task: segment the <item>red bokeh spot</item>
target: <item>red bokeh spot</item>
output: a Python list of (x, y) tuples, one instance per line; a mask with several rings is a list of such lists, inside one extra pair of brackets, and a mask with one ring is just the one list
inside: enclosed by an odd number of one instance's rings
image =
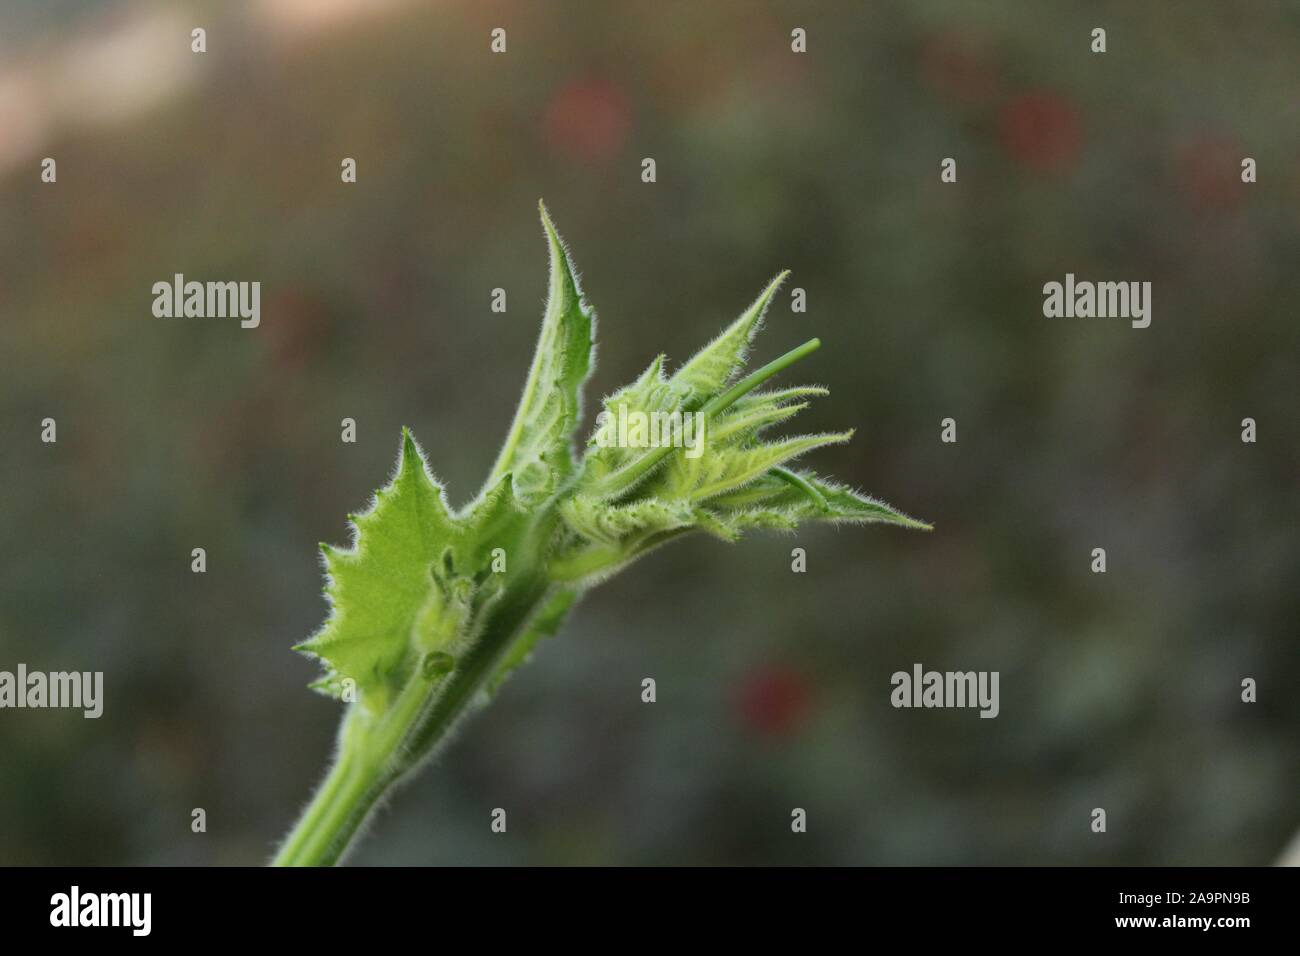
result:
[(544, 137), (550, 149), (561, 158), (594, 165), (607, 162), (616, 157), (626, 141), (631, 124), (630, 106), (626, 96), (619, 87), (603, 79), (587, 78), (572, 82), (560, 89), (547, 104), (543, 118)]
[(750, 730), (768, 736), (786, 736), (793, 732), (808, 714), (811, 693), (803, 677), (789, 668), (779, 667), (767, 667), (753, 672), (744, 679), (738, 688), (737, 706), (741, 719)]
[(1059, 170), (1073, 163), (1080, 153), (1082, 144), (1082, 128), (1080, 116), (1073, 103), (1067, 97), (1051, 92), (1032, 92), (1014, 98), (1004, 105), (999, 116), (999, 129), (1002, 145), (1014, 161), (1029, 169), (1046, 172)]

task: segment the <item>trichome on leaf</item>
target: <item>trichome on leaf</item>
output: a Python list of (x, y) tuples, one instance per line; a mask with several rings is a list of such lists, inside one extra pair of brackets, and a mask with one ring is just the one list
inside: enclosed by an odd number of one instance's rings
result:
[[(429, 756), (462, 716), (487, 700), (543, 637), (556, 633), (582, 591), (671, 539), (698, 530), (732, 542), (751, 529), (793, 529), (803, 522), (888, 523), (926, 530), (930, 527), (876, 500), (789, 464), (822, 445), (846, 442), (851, 432), (766, 438), (766, 431), (785, 422), (826, 390), (815, 386), (765, 390), (766, 381), (818, 347), (816, 338), (742, 377), (752, 339), (786, 273), (777, 276), (744, 313), (673, 374), (660, 354), (636, 380), (604, 399), (604, 411), (581, 456), (574, 451), (584, 384), (592, 371), (595, 317), (582, 295), (571, 260), (543, 205), (540, 214), (550, 253), (549, 294), (537, 349), (508, 436), (478, 497), (459, 510), (451, 508), (410, 432), (404, 429), (396, 472), (365, 513), (351, 517), (354, 541), (349, 549), (323, 545), (331, 612), (322, 629), (296, 648), (321, 660), (325, 672), (313, 687), (347, 702), (335, 764), (273, 862), (280, 865), (320, 865), (339, 861), (385, 793)], [(638, 414), (659, 422), (686, 415), (703, 422), (702, 449), (617, 441), (616, 422)]]

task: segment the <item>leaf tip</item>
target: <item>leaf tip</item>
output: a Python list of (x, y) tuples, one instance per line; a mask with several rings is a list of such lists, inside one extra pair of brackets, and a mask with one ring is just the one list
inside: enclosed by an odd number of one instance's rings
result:
[(404, 465), (409, 466), (413, 464), (419, 457), (419, 451), (410, 428), (404, 425), (401, 430), (402, 442), (402, 453)]
[(538, 205), (539, 217), (541, 221), (548, 238), (559, 245), (559, 238), (558, 233), (544, 200), (539, 198)]
[(750, 336), (756, 333), (769, 306), (776, 293), (791, 274), (790, 270), (786, 269), (779, 272), (768, 284), (760, 294), (752, 307), (749, 322)]

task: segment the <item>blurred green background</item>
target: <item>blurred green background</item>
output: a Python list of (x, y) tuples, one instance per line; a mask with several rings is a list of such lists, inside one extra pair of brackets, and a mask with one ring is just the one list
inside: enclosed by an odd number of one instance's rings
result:
[[(588, 596), (570, 624), (380, 817), (354, 863), (1260, 864), (1275, 861), (1300, 823), (1297, 483), (1300, 12), (1294, 3), (635, 3), (286, 0), (244, 3), (62, 3), (5, 3), (0, 22), (0, 668), (104, 670), (106, 713), (0, 711), (0, 864), (254, 864), (264, 862), (325, 769), (340, 707), (306, 690), (317, 666), (289, 650), (324, 618), (317, 541), (346, 542), (345, 516), (385, 480), (409, 424), (458, 503), (475, 491), (503, 437), (529, 361), (545, 290), (546, 254), (534, 204), (545, 196), (601, 318), (592, 400), (635, 376), (658, 350), (679, 362), (736, 315), (780, 267), (808, 294), (806, 315), (779, 298), (755, 355), (762, 362), (815, 334), (827, 344), (789, 379), (832, 386), (801, 426), (859, 429), (852, 445), (816, 454), (807, 464), (936, 523), (931, 535), (875, 526), (672, 546)], [(1001, 671), (1001, 716), (891, 709), (889, 675), (916, 662), (938, 669)], [(262, 282), (262, 324), (153, 318), (151, 285), (174, 275)], [(1153, 323), (1043, 319), (1041, 286), (1064, 276), (1153, 282)], [(191, 27), (208, 29), (208, 53), (189, 52)], [(1093, 26), (1109, 30), (1105, 56), (1088, 51)], [(1241, 157), (1258, 160), (1259, 183), (1240, 183)], [(808, 834), (790, 833), (791, 807), (808, 810)], [(39, 182), (43, 156), (58, 159), (57, 185)], [(940, 184), (939, 162), (958, 159), (958, 184)], [(489, 831), (493, 807), (508, 809), (509, 834)], [(357, 184), (339, 182), (342, 157), (358, 159)], [(207, 548), (208, 573), (190, 573), (191, 548)], [(1090, 574), (1092, 548), (1107, 548), (1109, 572)], [(1091, 808), (1107, 808), (1108, 833), (1090, 833)], [(488, 52), (495, 26), (508, 29), (508, 53)], [(58, 420), (58, 444), (40, 443), (44, 417)], [(794, 546), (808, 550), (808, 573), (790, 573)], [(340, 442), (341, 418), (358, 421), (357, 444)], [(492, 288), (507, 289), (508, 313), (489, 311)], [(1246, 676), (1259, 681), (1259, 703), (1238, 699)], [(1258, 444), (1240, 442), (1245, 416), (1258, 420)], [(957, 419), (958, 443), (939, 442), (944, 417)], [(639, 701), (645, 676), (657, 679), (658, 704)], [(808, 53), (791, 53), (792, 28), (807, 29)], [(639, 180), (645, 156), (657, 159), (658, 183)], [(190, 833), (194, 807), (207, 810), (208, 832)]]

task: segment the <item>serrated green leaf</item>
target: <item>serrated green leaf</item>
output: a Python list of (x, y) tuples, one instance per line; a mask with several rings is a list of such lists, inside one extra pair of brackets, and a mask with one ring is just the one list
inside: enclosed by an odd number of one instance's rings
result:
[(346, 550), (323, 546), (328, 577), (327, 593), (332, 611), (322, 630), (298, 648), (322, 659), (329, 672), (316, 686), (334, 694), (342, 693), (344, 678), (351, 678), (364, 704), (380, 711), (409, 675), (419, 641), (413, 632), (423, 613), (427, 621), (429, 601), (438, 599), (431, 573), (435, 560), (458, 538), (458, 525), (447, 509), (442, 490), (430, 477), (423, 457), (409, 432), (403, 429), (403, 443), (395, 475), (389, 484), (377, 493), (372, 508), (356, 517), (354, 547)]

